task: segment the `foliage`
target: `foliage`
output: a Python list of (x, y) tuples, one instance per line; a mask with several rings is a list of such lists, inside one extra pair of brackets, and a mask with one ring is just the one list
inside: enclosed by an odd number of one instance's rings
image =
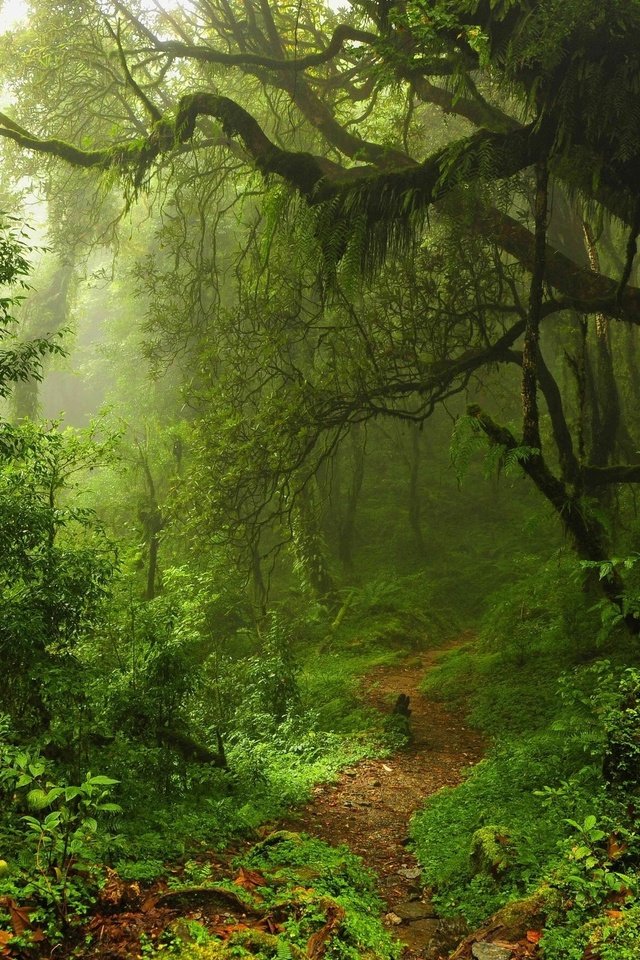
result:
[(0, 579), (2, 586), (0, 644), (3, 660), (13, 678), (12, 691), (5, 701), (14, 723), (26, 734), (38, 732), (68, 740), (70, 728), (56, 730), (51, 718), (61, 713), (55, 702), (66, 701), (70, 706), (79, 694), (74, 688), (80, 669), (79, 650), (88, 632), (95, 628), (101, 613), (115, 565), (114, 551), (94, 523), (92, 511), (67, 501), (71, 491), (70, 477), (101, 457), (102, 451), (91, 438), (59, 433), (55, 427), (47, 430), (28, 423), (17, 427), (1, 426), (2, 459), (0, 465), (0, 541), (2, 548)]
[[(436, 885), (438, 902), (447, 912), (461, 909), (472, 923), (480, 923), (489, 912), (549, 884), (561, 894), (562, 910), (549, 916), (542, 944), (545, 956), (567, 960), (582, 956), (587, 943), (601, 943), (599, 930), (615, 944), (619, 914), (622, 945), (627, 909), (633, 917), (638, 881), (638, 844), (634, 821), (627, 804), (635, 760), (633, 739), (638, 727), (633, 713), (636, 670), (623, 668), (629, 653), (624, 636), (609, 642), (607, 659), (594, 659), (603, 652), (594, 642), (584, 650), (574, 642), (576, 627), (582, 640), (588, 622), (593, 636), (598, 637), (598, 621), (585, 598), (570, 600), (570, 620), (563, 614), (568, 600), (566, 579), (559, 591), (543, 580), (535, 583), (520, 581), (498, 595), (499, 602), (488, 613), (475, 658), (462, 651), (446, 662), (429, 683), (450, 695), (474, 683), (473, 715), (480, 726), (498, 736), (496, 744), (460, 787), (439, 792), (413, 820), (412, 834), (426, 882)], [(618, 769), (626, 787), (616, 788)]]
[(9, 855), (15, 852), (15, 859), (10, 859), (5, 878), (0, 878), (0, 893), (17, 901), (35, 902), (36, 913), (30, 921), (44, 927), (44, 935), (49, 939), (67, 931), (69, 925), (77, 924), (92, 906), (103, 872), (100, 861), (111, 839), (104, 824), (121, 812), (121, 807), (110, 798), (117, 781), (108, 777), (89, 773), (76, 785), (55, 781), (51, 764), (35, 752), (27, 752), (5, 741), (0, 744), (0, 786), (5, 802), (4, 818), (17, 817), (17, 822), (10, 839)]
[(63, 353), (60, 341), (49, 337), (41, 337), (23, 341), (16, 329), (17, 321), (14, 314), (28, 287), (27, 278), (31, 271), (29, 257), (33, 250), (28, 241), (28, 232), (16, 218), (0, 212), (0, 398), (8, 398), (15, 383), (34, 378), (41, 381), (43, 360), (48, 356)]
[(331, 945), (331, 955), (344, 960), (352, 960), (363, 955), (393, 958), (398, 954), (398, 947), (383, 928), (379, 918), (381, 904), (375, 889), (375, 879), (358, 858), (343, 847), (332, 847), (318, 840), (284, 833), (276, 833), (255, 847), (243, 862), (252, 869), (271, 871), (284, 884), (277, 894), (275, 903), (284, 903), (296, 898), (296, 888), (310, 882), (313, 898), (300, 897), (300, 917), (286, 924), (287, 937), (293, 945), (304, 946), (325, 918), (318, 916), (316, 904), (322, 904), (325, 910), (327, 901), (337, 903), (345, 912), (337, 936)]
[(609, 784), (631, 797), (636, 794), (640, 785), (640, 745), (638, 734), (640, 727), (640, 713), (638, 703), (638, 696), (640, 692), (640, 672), (636, 669), (627, 669), (623, 674), (616, 697), (606, 714), (604, 728), (605, 740), (604, 763), (604, 774)]
[[(476, 920), (545, 883), (561, 893), (568, 917), (551, 917), (542, 946), (551, 958), (628, 951), (637, 927), (635, 809), (640, 778), (638, 657), (626, 631), (638, 631), (638, 343), (637, 198), (640, 19), (637, 2), (584, 0), (410, 0), (406, 3), (296, 4), (199, 0), (164, 11), (161, 4), (33, 1), (23, 24), (0, 39), (3, 206), (35, 201), (48, 248), (28, 289), (33, 244), (16, 219), (0, 217), (0, 401), (14, 399), (16, 423), (0, 422), (0, 659), (4, 667), (1, 853), (14, 859), (21, 843), (30, 861), (8, 881), (7, 896), (31, 896), (64, 922), (86, 908), (100, 857), (139, 882), (161, 875), (168, 859), (186, 858), (199, 881), (197, 852), (254, 833), (352, 760), (406, 744), (407, 722), (363, 708), (358, 683), (371, 669), (480, 624), (480, 638), (452, 651), (426, 685), (430, 694), (454, 700), (488, 736), (487, 757), (457, 788), (432, 797), (413, 825), (414, 842), (443, 909)], [(380, 907), (349, 853), (283, 840), (277, 866), (267, 847), (253, 853), (257, 869), (283, 869), (284, 892), (297, 906), (284, 938), (260, 943), (268, 956), (294, 957), (323, 922), (318, 897), (335, 898), (348, 912), (333, 956), (393, 955), (373, 915)], [(106, 398), (118, 420), (117, 439), (100, 426), (71, 430)], [(229, 949), (209, 941), (176, 947), (188, 956), (246, 952), (240, 937)], [(295, 870), (312, 864), (318, 883), (308, 898), (295, 893)], [(108, 791), (117, 780), (125, 809), (111, 838)], [(71, 369), (61, 369), (62, 346), (78, 327)], [(46, 413), (67, 406), (59, 421), (39, 420), (38, 397)], [(29, 421), (19, 397), (30, 388)]]

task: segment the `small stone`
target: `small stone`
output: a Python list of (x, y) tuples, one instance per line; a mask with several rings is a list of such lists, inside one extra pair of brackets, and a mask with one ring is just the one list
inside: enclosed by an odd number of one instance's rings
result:
[(434, 908), (431, 903), (425, 903), (421, 901), (407, 901), (395, 905), (394, 909), (398, 916), (407, 921), (416, 921), (424, 919), (432, 919), (436, 916)]
[(348, 777), (353, 778), (357, 777), (357, 771), (356, 771), (352, 769), (347, 769), (343, 771), (344, 775)]
[[(436, 945), (439, 945), (440, 938), (439, 936), (440, 920), (435, 919), (424, 919), (418, 920), (405, 927), (399, 932), (403, 942), (408, 943), (414, 950), (426, 953)], [(440, 955), (439, 950), (436, 950), (436, 955)]]
[(477, 960), (510, 960), (513, 956), (513, 951), (509, 948), (498, 945), (494, 943), (484, 942), (478, 942), (472, 945), (472, 956)]
[(406, 879), (410, 880), (414, 880), (420, 878), (421, 874), (421, 869), (417, 867), (411, 867), (409, 868), (402, 868), (397, 871), (398, 874)]

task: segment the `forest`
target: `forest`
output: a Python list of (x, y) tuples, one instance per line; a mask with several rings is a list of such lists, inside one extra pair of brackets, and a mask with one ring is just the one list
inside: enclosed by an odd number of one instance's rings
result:
[(640, 955), (640, 356), (640, 0), (0, 0), (0, 667), (0, 957), (18, 960), (243, 960), (636, 960)]

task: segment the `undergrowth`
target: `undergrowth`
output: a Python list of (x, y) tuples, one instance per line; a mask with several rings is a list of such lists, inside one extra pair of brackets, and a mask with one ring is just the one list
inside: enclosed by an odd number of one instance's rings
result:
[[(554, 960), (579, 960), (587, 942), (602, 942), (602, 955), (622, 960), (632, 954), (613, 952), (612, 943), (633, 937), (629, 931), (637, 929), (636, 891), (640, 862), (636, 857), (635, 815), (604, 773), (622, 708), (624, 683), (629, 684), (629, 664), (638, 663), (638, 655), (623, 634), (602, 631), (597, 611), (588, 600), (569, 560), (561, 555), (530, 577), (525, 576), (491, 598), (476, 644), (450, 653), (424, 683), (431, 695), (469, 703), (471, 721), (494, 740), (486, 757), (457, 789), (443, 789), (414, 817), (411, 833), (426, 883), (436, 888), (436, 903), (445, 914), (462, 913), (471, 925), (478, 925), (497, 909), (546, 885), (559, 893), (562, 910), (550, 913), (542, 943), (544, 956)], [(623, 744), (626, 730), (616, 740)]]
[[(235, 862), (242, 882), (240, 890), (250, 908), (269, 918), (268, 922), (229, 923), (224, 930), (224, 942), (204, 927), (194, 930), (193, 925), (181, 934), (181, 928), (167, 938), (158, 952), (149, 952), (150, 956), (170, 956), (180, 960), (211, 960), (215, 958), (250, 957), (266, 960), (285, 958), (292, 960), (321, 954), (334, 960), (396, 960), (400, 947), (385, 930), (380, 919), (383, 905), (375, 891), (375, 876), (345, 847), (333, 847), (321, 841), (296, 834), (280, 831), (269, 836)], [(238, 894), (239, 886), (227, 881), (227, 888)]]

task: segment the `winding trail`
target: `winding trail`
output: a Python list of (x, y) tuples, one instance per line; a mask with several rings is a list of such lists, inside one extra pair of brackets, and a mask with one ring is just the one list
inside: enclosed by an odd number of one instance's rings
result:
[[(410, 746), (383, 760), (365, 760), (343, 771), (337, 783), (317, 786), (309, 803), (282, 822), (269, 826), (302, 831), (335, 845), (344, 843), (376, 873), (382, 898), (388, 904), (385, 920), (405, 947), (403, 960), (439, 960), (449, 955), (466, 933), (465, 929), (437, 917), (428, 892), (420, 887), (420, 868), (407, 847), (409, 820), (426, 798), (444, 786), (459, 784), (465, 771), (482, 757), (483, 743), (478, 733), (470, 729), (459, 710), (446, 710), (443, 705), (424, 696), (419, 688), (425, 674), (434, 667), (442, 653), (471, 639), (465, 635), (450, 645), (407, 657), (403, 662), (374, 669), (360, 682), (362, 700), (388, 715), (400, 692), (410, 696), (412, 737)], [(84, 935), (90, 935), (91, 944), (84, 956), (102, 960), (124, 960), (141, 955), (139, 939), (143, 934), (155, 944), (171, 924), (186, 918), (203, 920), (200, 908), (174, 910), (165, 905), (168, 887), (165, 879), (144, 890), (136, 881), (124, 881), (111, 869), (100, 895), (98, 908), (87, 920)], [(208, 851), (200, 858), (212, 868), (217, 879), (228, 879), (233, 872), (232, 855), (240, 851), (231, 847), (221, 855)], [(231, 931), (248, 920), (245, 914), (218, 908), (208, 919)], [(171, 873), (180, 876), (179, 864)], [(247, 847), (248, 841), (241, 841), (240, 849)]]
[(398, 695), (404, 693), (410, 696), (412, 741), (409, 747), (383, 760), (365, 760), (343, 771), (338, 782), (316, 787), (311, 801), (288, 820), (291, 829), (303, 831), (333, 844), (346, 844), (378, 875), (380, 893), (390, 909), (386, 918), (405, 947), (405, 960), (435, 960), (454, 947), (465, 930), (438, 919), (425, 891), (420, 888), (418, 863), (407, 848), (410, 819), (426, 798), (443, 787), (460, 784), (466, 770), (483, 756), (482, 736), (467, 725), (462, 714), (426, 697), (419, 688), (426, 673), (433, 668), (442, 654), (470, 639), (464, 636), (446, 646), (412, 655), (399, 664), (379, 667), (366, 676), (361, 685), (363, 701), (388, 714)]

